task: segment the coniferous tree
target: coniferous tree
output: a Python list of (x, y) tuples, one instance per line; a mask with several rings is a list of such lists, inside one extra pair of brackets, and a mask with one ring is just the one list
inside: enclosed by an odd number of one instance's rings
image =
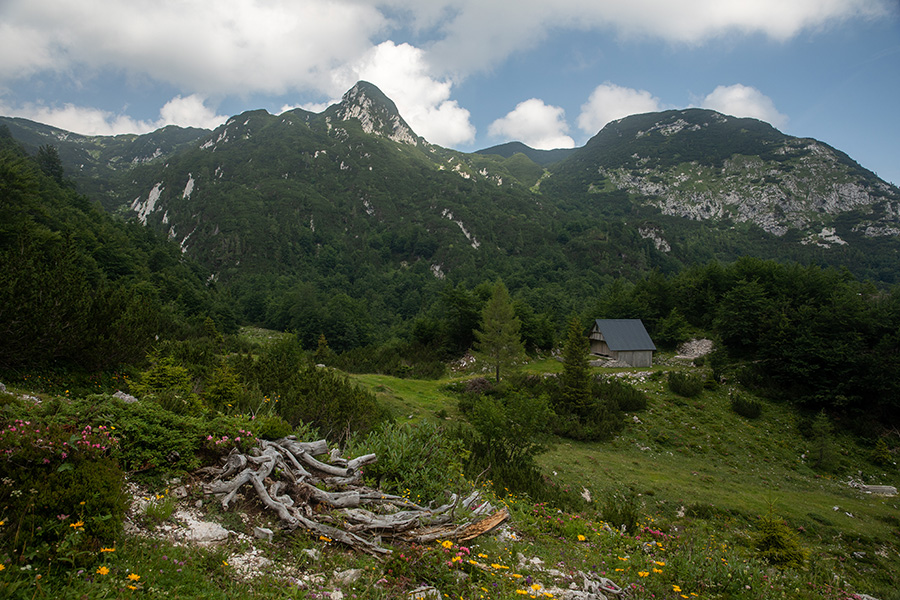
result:
[(64, 180), (64, 169), (57, 148), (51, 145), (43, 145), (39, 147), (36, 157), (37, 162), (41, 169), (58, 183), (62, 184)]
[(512, 366), (525, 355), (524, 347), (520, 335), (520, 321), (515, 315), (514, 309), (507, 288), (499, 279), (494, 288), (492, 296), (485, 305), (482, 311), (481, 329), (475, 332), (476, 341), (474, 350), (476, 355), (490, 365), (494, 369), (496, 381), (500, 381), (501, 371)]
[(563, 369), (560, 379), (560, 399), (562, 412), (573, 413), (584, 416), (592, 401), (591, 384), (588, 359), (589, 345), (588, 339), (584, 334), (580, 319), (576, 316), (572, 316), (569, 320), (565, 345), (563, 349)]

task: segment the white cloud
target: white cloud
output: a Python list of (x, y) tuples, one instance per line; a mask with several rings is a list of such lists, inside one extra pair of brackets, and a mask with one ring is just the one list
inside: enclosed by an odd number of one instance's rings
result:
[[(120, 74), (136, 86), (163, 83), (180, 91), (184, 97), (165, 112), (172, 119), (213, 119), (189, 100), (193, 95), (238, 96), (299, 93), (320, 98), (337, 97), (360, 78), (371, 80), (391, 97), (416, 132), (443, 146), (472, 142), (475, 134), (468, 111), (450, 98), (453, 84), (470, 73), (491, 69), (515, 53), (538, 45), (552, 33), (566, 30), (694, 44), (729, 35), (760, 35), (783, 41), (804, 32), (824, 29), (843, 20), (878, 18), (896, 11), (896, 0), (575, 0), (287, 0), (166, 0), (1, 0), (0, 5), (0, 90), (22, 79), (38, 87), (48, 75), (62, 85), (83, 86), (99, 75)], [(88, 120), (82, 127), (118, 129), (130, 120), (127, 116), (68, 106), (47, 111), (62, 120), (80, 114)], [(394, 35), (413, 29), (418, 47), (403, 43)], [(579, 118), (579, 126), (594, 129), (603, 112), (593, 120)]]
[(0, 9), (0, 78), (21, 78), (48, 71), (75, 78), (82, 72), (119, 71), (136, 78), (168, 83), (190, 93), (220, 94), (281, 93), (294, 90), (326, 92), (335, 69), (357, 60), (393, 32), (413, 28), (421, 37), (418, 45), (427, 50), (433, 68), (464, 74), (490, 68), (517, 51), (533, 47), (553, 32), (562, 29), (593, 31), (628, 37), (650, 37), (678, 43), (698, 44), (715, 37), (736, 34), (760, 34), (779, 40), (853, 18), (877, 18), (895, 11), (895, 0), (634, 0), (490, 0), (248, 0), (184, 1), (130, 0), (4, 0)]
[(765, 121), (777, 127), (783, 127), (787, 124), (788, 118), (777, 110), (772, 100), (753, 87), (745, 86), (741, 84), (736, 84), (729, 86), (719, 86), (701, 101), (701, 107), (715, 110), (724, 114), (740, 117), (751, 117)]
[[(805, 31), (819, 30), (848, 19), (859, 18), (875, 19), (896, 11), (893, 0), (632, 0), (556, 0), (551, 3), (544, 0), (434, 0), (426, 3), (419, 0), (394, 0), (394, 5), (402, 5), (417, 14), (416, 4), (428, 4), (430, 13), (443, 15), (445, 20), (434, 23), (441, 35), (432, 48), (434, 60), (452, 72), (465, 73), (494, 66), (515, 52), (535, 47), (552, 32), (562, 29), (604, 32), (624, 38), (653, 38), (680, 44), (701, 44), (711, 39), (732, 35), (759, 34), (782, 42)], [(436, 12), (435, 2), (445, 8), (443, 12)]]
[(357, 61), (336, 72), (334, 76), (332, 89), (333, 93), (343, 93), (359, 80), (366, 80), (376, 85), (396, 104), (399, 111), (415, 132), (431, 142), (445, 146), (451, 146), (472, 141), (475, 135), (475, 128), (470, 122), (470, 113), (455, 101), (450, 99), (452, 84), (449, 80), (439, 80), (430, 75), (430, 67), (422, 50), (408, 44), (395, 44), (389, 40), (373, 48)]
[(518, 104), (515, 109), (502, 118), (495, 121), (488, 127), (490, 135), (507, 140), (516, 140), (536, 149), (572, 148), (575, 144), (574, 140), (566, 134), (569, 128), (562, 108), (545, 104), (542, 100), (533, 98)]
[(658, 98), (653, 97), (650, 92), (623, 87), (607, 82), (598, 86), (591, 94), (587, 102), (581, 108), (581, 112), (577, 120), (578, 125), (581, 130), (592, 135), (597, 133), (609, 122), (629, 115), (650, 112), (655, 112), (661, 110), (661, 104)]
[(388, 23), (379, 11), (365, 2), (302, 0), (235, 0), (160, 2), (153, 0), (78, 0), (5, 0), (0, 15), (0, 77), (26, 76), (44, 69), (66, 74), (83, 67), (92, 70), (110, 69), (204, 93), (247, 93), (255, 91), (279, 93), (292, 89), (322, 88), (334, 67), (354, 59), (371, 47), (371, 38)]
[(165, 125), (176, 125), (184, 127), (197, 127), (209, 129), (214, 129), (226, 121), (228, 117), (221, 115), (217, 115), (215, 111), (206, 106), (204, 98), (196, 93), (186, 97), (177, 96), (165, 104), (160, 111), (160, 120), (156, 123), (160, 126)]
[(154, 121), (136, 120), (126, 115), (103, 110), (66, 104), (61, 107), (54, 107), (37, 104), (27, 104), (17, 108), (0, 104), (0, 113), (11, 116), (21, 117), (84, 135), (116, 135), (126, 133), (147, 133), (168, 125), (176, 125), (184, 127), (198, 127), (212, 129), (225, 121), (227, 117), (219, 115), (205, 105), (202, 97), (193, 95), (186, 98), (176, 97), (165, 104), (160, 111), (160, 118)]

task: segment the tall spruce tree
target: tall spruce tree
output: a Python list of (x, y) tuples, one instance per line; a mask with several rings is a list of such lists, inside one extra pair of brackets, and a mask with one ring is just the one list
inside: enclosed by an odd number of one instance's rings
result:
[(564, 413), (575, 414), (584, 418), (592, 403), (592, 395), (588, 356), (589, 350), (589, 343), (579, 318), (573, 315), (569, 320), (565, 345), (563, 349), (563, 369), (560, 379), (560, 406), (556, 408)]
[(485, 305), (482, 311), (481, 329), (475, 332), (476, 340), (474, 350), (477, 357), (491, 365), (495, 373), (496, 382), (500, 381), (501, 371), (511, 367), (525, 355), (524, 345), (520, 336), (521, 323), (515, 315), (514, 308), (507, 289), (501, 280), (498, 280), (494, 287), (492, 296)]

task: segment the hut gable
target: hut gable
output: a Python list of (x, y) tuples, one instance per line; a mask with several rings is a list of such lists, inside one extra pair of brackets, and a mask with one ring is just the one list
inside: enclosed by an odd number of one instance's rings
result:
[(591, 354), (606, 356), (634, 367), (645, 367), (652, 366), (652, 355), (656, 348), (640, 319), (597, 319), (589, 333)]

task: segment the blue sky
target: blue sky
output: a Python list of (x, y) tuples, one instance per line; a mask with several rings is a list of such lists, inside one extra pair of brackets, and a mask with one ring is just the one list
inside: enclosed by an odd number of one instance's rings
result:
[(433, 143), (469, 151), (517, 139), (537, 148), (581, 146), (608, 121), (635, 113), (696, 106), (766, 120), (788, 134), (819, 139), (837, 148), (887, 180), (900, 185), (900, 5), (896, 0), (427, 0), (79, 0), (5, 0), (0, 6), (0, 114), (28, 118), (85, 134), (143, 133), (167, 124), (213, 128), (233, 114), (260, 107), (274, 113), (298, 106), (319, 112), (361, 78), (373, 82), (392, 98), (415, 131)]

